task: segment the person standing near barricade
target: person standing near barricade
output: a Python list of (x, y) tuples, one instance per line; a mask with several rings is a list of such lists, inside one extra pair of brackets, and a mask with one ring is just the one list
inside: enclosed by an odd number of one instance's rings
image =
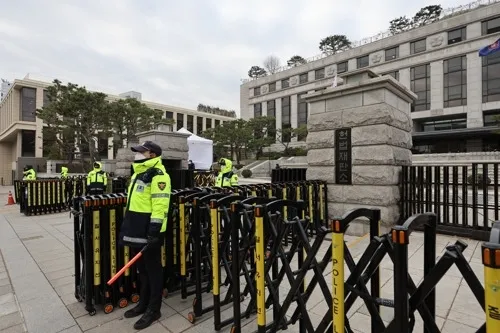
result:
[(32, 166), (30, 165), (26, 165), (24, 168), (23, 176), (23, 180), (36, 180), (36, 173)]
[(238, 180), (236, 175), (236, 184), (232, 184), (233, 176), (234, 175), (232, 165), (232, 161), (228, 159), (224, 158), (221, 158), (218, 163), (220, 167), (220, 170), (217, 177), (216, 181), (215, 186), (220, 187), (231, 187), (229, 186), (237, 185)]
[(60, 175), (61, 179), (66, 179), (68, 176), (68, 168), (64, 166), (60, 168), (62, 169), (61, 170)]
[(102, 166), (100, 162), (94, 162), (93, 167), (94, 169), (89, 172), (87, 178), (87, 184), (86, 195), (95, 195), (104, 194), (105, 190), (107, 186), (107, 177), (106, 173), (102, 170)]
[(137, 264), (140, 280), (140, 297), (138, 305), (124, 314), (125, 318), (132, 318), (142, 314), (141, 318), (134, 324), (134, 329), (143, 329), (149, 326), (161, 317), (161, 309), (163, 290), (163, 269), (161, 261), (161, 246), (164, 242), (168, 214), (170, 202), (171, 184), (170, 177), (163, 166), (161, 158), (162, 150), (158, 145), (149, 140), (141, 145), (130, 148), (136, 154), (133, 165), (133, 173), (128, 190), (128, 200), (125, 214), (119, 237), (120, 244), (131, 248), (131, 255), (135, 256), (143, 247), (147, 246)]

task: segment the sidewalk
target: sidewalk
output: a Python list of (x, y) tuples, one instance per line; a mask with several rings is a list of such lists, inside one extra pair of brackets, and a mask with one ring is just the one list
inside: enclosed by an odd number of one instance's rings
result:
[[(0, 312), (0, 333), (24, 332), (23, 320), (28, 333), (137, 332), (133, 328), (134, 319), (126, 319), (122, 316), (126, 309), (117, 309), (107, 315), (98, 307), (96, 316), (88, 316), (83, 304), (76, 301), (74, 291), (73, 225), (68, 213), (27, 217), (19, 213), (19, 206), (0, 206)], [(474, 332), (485, 320), (485, 315), (457, 268), (453, 267), (437, 286), (437, 322), (443, 332), (463, 333)], [(164, 300), (161, 319), (143, 332), (214, 332), (212, 314), (206, 314), (193, 325), (186, 319), (187, 313), (191, 311), (193, 296), (183, 301), (178, 293), (174, 293)], [(416, 284), (423, 275), (423, 234), (415, 233), (410, 238), (410, 270)], [(357, 332), (367, 332), (371, 321), (366, 308), (359, 299), (348, 314), (352, 328)], [(481, 283), (484, 277), (480, 251), (481, 243), (473, 240), (464, 240), (469, 245), (464, 254)], [(381, 266), (382, 297), (393, 298), (392, 271), (390, 263), (386, 257)], [(321, 319), (326, 309), (323, 296), (315, 291), (309, 304), (311, 317)], [(369, 242), (367, 237), (345, 237), (354, 258), (359, 258)], [(441, 256), (445, 246), (455, 242), (455, 237), (438, 236), (436, 253)], [(244, 332), (250, 332), (256, 329), (256, 320), (253, 316), (245, 322)], [(382, 317), (387, 324), (393, 317), (393, 309), (383, 308)], [(420, 316), (416, 314), (417, 322), (414, 332), (422, 332)], [(327, 283), (331, 285), (330, 266), (326, 268)], [(206, 306), (211, 302), (210, 294), (205, 294), (207, 301)], [(297, 325), (288, 329), (293, 332), (299, 331)], [(6, 201), (6, 194), (0, 194), (0, 200)], [(321, 252), (331, 245), (326, 241)], [(286, 286), (282, 284), (279, 288), (286, 291)], [(231, 330), (229, 325), (221, 333)]]

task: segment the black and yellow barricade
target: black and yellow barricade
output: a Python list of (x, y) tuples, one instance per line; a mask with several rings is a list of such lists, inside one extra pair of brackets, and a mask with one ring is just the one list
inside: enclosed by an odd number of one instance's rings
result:
[[(339, 218), (334, 218), (331, 223), (332, 239), (331, 246), (326, 253), (331, 257), (332, 267), (332, 294), (327, 297), (327, 311), (315, 331), (320, 332), (332, 331), (337, 332), (352, 332), (346, 314), (359, 296), (363, 300), (371, 316), (372, 327), (371, 332), (383, 332), (380, 327), (384, 325), (380, 313), (380, 305), (393, 306), (393, 301), (380, 299), (380, 278), (379, 265), (390, 250), (390, 240), (386, 237), (379, 237), (379, 230), (380, 210), (362, 208), (349, 211)], [(370, 243), (356, 264), (344, 240), (344, 235), (351, 222), (360, 218), (365, 218), (369, 219), (370, 237)], [(347, 277), (345, 273), (345, 263), (351, 274)], [(365, 285), (370, 281), (370, 292)]]
[[(248, 318), (256, 312), (257, 293), (255, 275), (255, 226), (254, 209), (256, 205), (264, 205), (276, 200), (276, 198), (256, 197), (249, 197), (241, 201), (233, 201), (230, 205), (230, 253), (231, 257), (230, 270), (230, 279), (226, 296), (231, 294), (233, 299), (232, 316), (225, 313), (225, 320), (221, 320), (221, 309), (214, 310), (214, 326), (217, 331), (228, 325), (233, 324), (231, 332), (239, 332), (241, 329), (241, 322), (242, 318)], [(243, 301), (246, 296), (251, 297), (245, 306)], [(216, 304), (215, 298), (217, 297), (214, 291), (214, 304)], [(245, 309), (241, 311), (243, 305)]]
[(482, 259), (484, 268), (485, 300), (484, 307), (486, 315), (486, 333), (500, 332), (500, 222), (495, 222), (492, 226), (489, 242), (484, 243), (482, 246)]
[[(211, 278), (210, 273), (201, 268), (210, 267), (206, 264), (201, 267), (203, 262), (204, 263), (210, 259), (208, 255), (198, 257), (197, 254), (201, 251), (198, 248), (199, 244), (196, 239), (202, 237), (198, 234), (195, 234), (196, 231), (202, 229), (199, 225), (201, 223), (197, 217), (197, 206), (200, 196), (206, 196), (210, 194), (206, 191), (202, 191), (179, 196), (179, 246), (180, 280), (181, 298), (185, 299), (190, 296), (195, 294), (198, 287), (209, 285)], [(196, 276), (203, 276), (203, 278), (199, 281), (196, 280)]]
[(92, 315), (96, 314), (96, 305), (102, 305), (105, 313), (113, 312), (115, 306), (126, 307), (130, 301), (135, 302), (139, 301), (137, 271), (133, 268), (128, 270), (110, 287), (106, 283), (130, 258), (129, 247), (119, 247), (117, 240), (126, 204), (126, 196), (122, 194), (104, 194), (106, 195), (88, 196), (75, 198), (73, 207), (75, 235), (75, 297), (80, 301), (85, 301), (85, 309)]
[(64, 180), (56, 179), (46, 180), (24, 181), (20, 186), (20, 190), (23, 194), (20, 201), (20, 211), (28, 216), (57, 213), (70, 209), (70, 199), (66, 190), (67, 186)]
[(165, 241), (165, 251), (162, 260), (162, 264), (164, 268), (165, 284), (165, 297), (170, 293), (181, 289), (182, 280), (185, 276), (186, 262), (190, 265), (191, 260), (185, 256), (186, 248), (186, 231), (189, 231), (190, 211), (186, 212), (185, 201), (185, 196), (202, 192), (203, 191), (198, 188), (183, 190), (173, 190), (171, 196), (169, 213)]
[[(213, 310), (213, 306), (203, 307), (203, 293), (209, 293), (214, 288), (213, 284), (212, 261), (212, 219), (210, 215), (211, 211), (210, 204), (212, 199), (220, 199), (229, 195), (226, 193), (214, 193), (199, 197), (193, 198), (193, 218), (191, 222), (191, 235), (193, 250), (193, 265), (195, 285), (194, 291), (195, 297), (193, 301), (193, 312), (188, 313), (188, 320), (193, 323), (197, 317), (201, 317), (204, 314)], [(228, 194), (237, 198), (240, 198), (233, 194)], [(218, 215), (213, 218), (218, 219)], [(203, 281), (207, 281), (206, 285)], [(221, 221), (217, 221), (219, 224)]]
[[(280, 199), (263, 206), (255, 206), (256, 279), (257, 285), (257, 324), (259, 332), (285, 330), (299, 320), (300, 332), (312, 326), (310, 317), (306, 308), (310, 293), (306, 292), (305, 275), (311, 271), (315, 274), (308, 288), (311, 293), (315, 285), (319, 283), (326, 297), (331, 297), (328, 287), (324, 279), (323, 272), (329, 260), (323, 265), (317, 262), (316, 257), (327, 233), (326, 229), (321, 230), (311, 246), (309, 237), (306, 233), (308, 218), (303, 219), (299, 218), (305, 208), (305, 202)], [(290, 229), (294, 229), (291, 233), (294, 237), (289, 248), (285, 250), (284, 243), (285, 236), (290, 234)], [(288, 221), (281, 213), (285, 207), (296, 217)], [(271, 305), (273, 320), (268, 323), (266, 311)], [(283, 290), (289, 284), (289, 290), (285, 297), (280, 296), (280, 289)], [(291, 307), (293, 303), (297, 306), (290, 318), (286, 317)], [(316, 277), (318, 282), (314, 282)]]
[[(276, 198), (248, 197), (234, 195), (211, 201), (210, 207), (212, 246), (213, 305), (214, 317), (214, 327), (217, 331), (241, 318), (240, 303), (244, 301), (245, 296), (250, 294), (251, 298), (249, 306), (243, 314), (248, 318), (255, 309), (256, 292), (255, 285), (254, 234), (253, 209), (256, 204), (267, 204)], [(227, 305), (234, 305), (227, 309), (230, 313), (232, 309), (232, 316), (228, 316), (228, 311), (224, 315), (224, 321), (222, 317), (223, 307)]]
[(199, 187), (210, 187), (215, 185), (216, 177), (217, 176), (216, 172), (212, 171), (194, 171), (194, 186)]

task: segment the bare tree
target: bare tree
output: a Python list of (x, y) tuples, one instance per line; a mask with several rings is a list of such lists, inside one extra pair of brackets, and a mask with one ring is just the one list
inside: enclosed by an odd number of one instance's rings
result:
[(280, 64), (280, 60), (276, 56), (270, 55), (264, 60), (263, 64), (265, 68), (271, 74), (273, 74), (277, 72), (281, 65)]

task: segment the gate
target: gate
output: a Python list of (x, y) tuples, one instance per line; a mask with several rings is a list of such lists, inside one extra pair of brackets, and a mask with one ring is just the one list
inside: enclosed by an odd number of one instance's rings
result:
[(499, 219), (500, 212), (499, 207), (499, 163), (475, 163), (470, 166), (404, 166), (402, 171), (401, 190), (401, 222), (418, 213), (433, 212), (437, 215), (438, 222), (437, 229), (438, 233), (454, 235), (485, 241), (488, 239), (493, 222)]

